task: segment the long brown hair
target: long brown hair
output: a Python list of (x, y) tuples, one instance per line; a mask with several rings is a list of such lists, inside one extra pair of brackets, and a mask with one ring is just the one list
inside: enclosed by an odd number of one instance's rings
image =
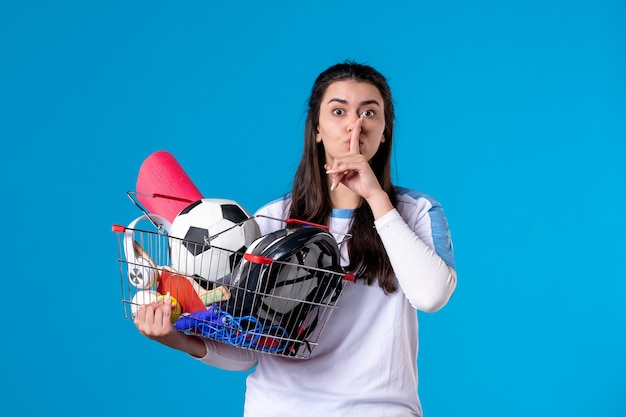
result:
[[(391, 92), (385, 77), (372, 67), (349, 61), (331, 66), (321, 73), (315, 81), (308, 102), (308, 110), (304, 134), (304, 150), (294, 178), (291, 194), (292, 200), (289, 217), (326, 225), (332, 210), (331, 200), (325, 172), (325, 153), (322, 143), (316, 143), (316, 135), (319, 119), (321, 101), (328, 87), (335, 82), (349, 79), (372, 84), (380, 91), (384, 104), (385, 125), (384, 134), (385, 139), (370, 162), (371, 167), (384, 191), (388, 194), (393, 205), (396, 206), (396, 196), (392, 182), (390, 165), (395, 115)], [(370, 208), (365, 204), (361, 204), (355, 210), (349, 233), (353, 236), (347, 241), (350, 263), (346, 268), (355, 274), (358, 279), (365, 279), (370, 286), (377, 280), (381, 288), (387, 293), (395, 292), (397, 288), (395, 282), (393, 270), (381, 240), (374, 228), (374, 219)]]

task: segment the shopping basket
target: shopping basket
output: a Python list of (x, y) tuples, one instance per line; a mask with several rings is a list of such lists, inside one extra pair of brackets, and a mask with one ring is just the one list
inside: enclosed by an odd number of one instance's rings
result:
[[(140, 305), (162, 300), (164, 295), (169, 294), (173, 300), (173, 324), (178, 331), (229, 344), (238, 348), (301, 359), (309, 358), (340, 297), (345, 282), (355, 280), (339, 266), (339, 245), (326, 227), (291, 219), (281, 220), (284, 227), (258, 238), (246, 250), (234, 251), (211, 245), (212, 236), (205, 236), (202, 250), (196, 255), (183, 249), (199, 244), (168, 235), (169, 222), (161, 217), (145, 213), (127, 226), (113, 225), (117, 238), (124, 318), (133, 320)], [(253, 216), (244, 221), (255, 221)], [(190, 263), (188, 256), (195, 256)], [(205, 275), (208, 269), (213, 275)], [(140, 225), (141, 221), (149, 226)]]

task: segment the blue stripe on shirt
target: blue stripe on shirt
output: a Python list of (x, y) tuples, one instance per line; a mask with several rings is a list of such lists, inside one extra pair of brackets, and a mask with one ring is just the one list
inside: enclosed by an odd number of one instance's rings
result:
[(351, 219), (354, 213), (354, 209), (332, 209), (332, 211), (331, 216), (335, 218), (347, 219)]
[(407, 195), (416, 200), (421, 198), (425, 199), (430, 203), (431, 207), (428, 212), (430, 218), (433, 240), (435, 251), (444, 261), (451, 268), (455, 269), (455, 263), (453, 251), (453, 246), (448, 223), (440, 203), (430, 196), (420, 192), (397, 186), (396, 191), (398, 195)]

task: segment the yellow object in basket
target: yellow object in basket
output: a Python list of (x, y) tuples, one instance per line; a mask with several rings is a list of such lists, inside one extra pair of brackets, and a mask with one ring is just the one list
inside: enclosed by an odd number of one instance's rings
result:
[(182, 313), (182, 309), (180, 305), (176, 299), (170, 295), (169, 294), (167, 295), (160, 295), (157, 297), (157, 301), (165, 301), (169, 297), (171, 300), (172, 311), (171, 316), (171, 323), (175, 323), (181, 315)]

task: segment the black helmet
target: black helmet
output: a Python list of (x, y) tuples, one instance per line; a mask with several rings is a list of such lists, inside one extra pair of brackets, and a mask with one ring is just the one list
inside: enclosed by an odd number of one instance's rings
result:
[[(253, 242), (246, 251), (243, 258), (235, 267), (226, 284), (230, 286), (231, 298), (221, 307), (234, 317), (254, 317), (267, 329), (280, 329), (275, 332), (288, 341), (296, 340), (306, 342), (305, 338), (314, 330), (321, 307), (332, 306), (341, 293), (344, 273), (340, 265), (340, 251), (336, 240), (330, 233), (321, 227), (297, 224), (288, 224), (286, 228), (264, 235)], [(292, 344), (291, 348), (284, 349), (285, 355), (296, 348)]]

